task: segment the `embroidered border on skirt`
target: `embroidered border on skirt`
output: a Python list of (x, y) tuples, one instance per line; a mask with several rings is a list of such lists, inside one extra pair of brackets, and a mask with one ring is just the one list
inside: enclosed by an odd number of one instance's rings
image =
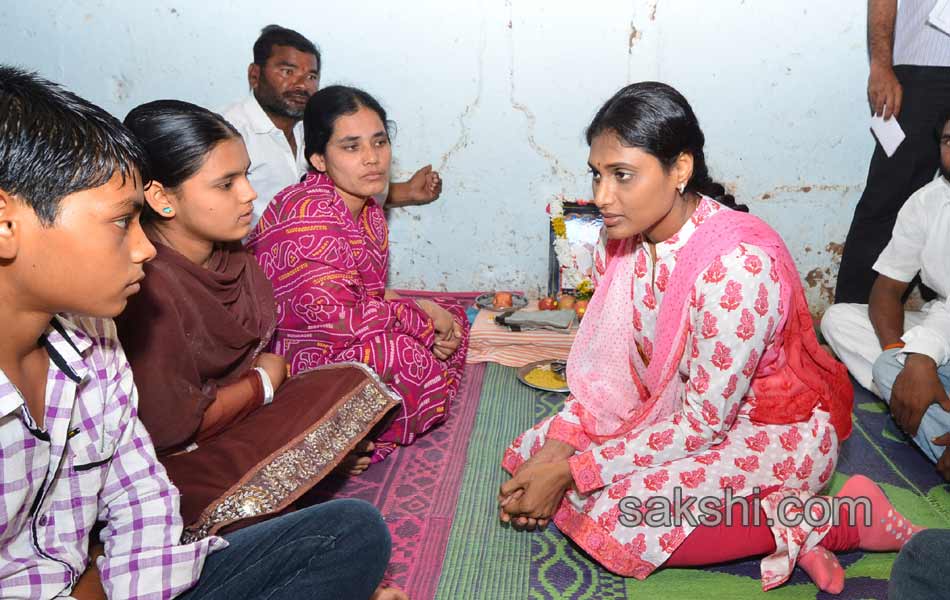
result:
[(400, 401), (399, 396), (384, 385), (372, 370), (363, 364), (348, 362), (325, 366), (320, 368), (358, 367), (369, 377), (343, 400), (336, 403), (328, 413), (305, 431), (263, 460), (203, 511), (198, 520), (185, 528), (181, 539), (182, 543), (190, 543), (214, 534), (227, 525), (244, 519), (276, 513), (286, 508), (330, 473), (343, 459)]

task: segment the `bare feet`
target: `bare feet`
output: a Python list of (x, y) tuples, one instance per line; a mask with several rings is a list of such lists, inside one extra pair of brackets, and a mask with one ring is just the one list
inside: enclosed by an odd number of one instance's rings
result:
[(336, 467), (335, 472), (340, 475), (351, 476), (358, 476), (367, 470), (371, 463), (371, 455), (376, 446), (369, 440), (363, 440), (348, 454), (340, 464)]
[(374, 593), (370, 600), (409, 600), (409, 596), (403, 591), (397, 588), (380, 586)]
[(819, 546), (800, 556), (797, 563), (809, 576), (818, 588), (826, 593), (837, 594), (843, 591), (845, 580), (845, 572), (834, 554)]

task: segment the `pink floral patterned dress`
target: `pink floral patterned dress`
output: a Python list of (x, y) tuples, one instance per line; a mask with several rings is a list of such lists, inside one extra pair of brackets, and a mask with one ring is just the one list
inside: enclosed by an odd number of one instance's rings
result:
[[(772, 257), (756, 245), (740, 244), (736, 249), (713, 260), (693, 285), (682, 341), (682, 356), (669, 383), (675, 405), (668, 416), (611, 437), (590, 436), (582, 423), (585, 410), (574, 396), (569, 396), (559, 414), (544, 420), (518, 437), (506, 451), (502, 466), (512, 473), (550, 438), (568, 443), (577, 450), (570, 463), (576, 488), (567, 492), (553, 520), (557, 527), (613, 573), (643, 579), (666, 561), (693, 529), (686, 521), (679, 526), (628, 526), (620, 522), (622, 498), (635, 495), (642, 503), (655, 496), (673, 499), (675, 487), (684, 496), (721, 498), (729, 487), (735, 496), (749, 496), (758, 487), (765, 512), (775, 518), (779, 500), (793, 494), (807, 500), (825, 485), (835, 468), (839, 443), (826, 411), (815, 409), (808, 420), (787, 425), (764, 424), (750, 418), (752, 393), (750, 384), (762, 356), (778, 343), (776, 330), (787, 306)], [(677, 234), (655, 246), (655, 264), (646, 245), (637, 239), (631, 252), (621, 257), (608, 288), (597, 288), (605, 311), (630, 324), (627, 338), (618, 330), (615, 339), (632, 341), (627, 379), (630, 395), (649, 395), (643, 386), (654, 350), (658, 316), (680, 251), (705, 220), (724, 207), (706, 197)], [(762, 561), (763, 585), (767, 590), (786, 581), (799, 555), (817, 545), (829, 527), (813, 528), (804, 523), (797, 527), (773, 526), (777, 550)], [(604, 258), (597, 256), (597, 271), (604, 273)], [(584, 351), (575, 343), (571, 358)]]

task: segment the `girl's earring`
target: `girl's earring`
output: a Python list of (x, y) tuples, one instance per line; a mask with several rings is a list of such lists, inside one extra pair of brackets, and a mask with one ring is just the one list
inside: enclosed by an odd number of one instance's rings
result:
[(162, 209), (162, 213), (169, 216), (172, 214), (173, 210), (171, 207), (165, 207)]
[(680, 184), (679, 188), (678, 186), (679, 194), (682, 195), (684, 194), (685, 187), (685, 184)]

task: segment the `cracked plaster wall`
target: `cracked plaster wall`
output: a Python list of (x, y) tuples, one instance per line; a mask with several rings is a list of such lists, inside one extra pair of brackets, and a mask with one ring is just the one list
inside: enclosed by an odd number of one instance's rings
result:
[(246, 94), (245, 71), (258, 30), (271, 21), (293, 27), (317, 41), (324, 54), (323, 85), (340, 82), (360, 86), (377, 96), (397, 123), (395, 175), (403, 178), (428, 161), (441, 170), (446, 184), (442, 197), (435, 205), (391, 211), (393, 286), (452, 290), (517, 288), (536, 293), (545, 287), (548, 249), (545, 204), (552, 195), (590, 196), (583, 128), (601, 103), (620, 86), (634, 80), (657, 79), (676, 85), (691, 101), (707, 136), (707, 154), (713, 175), (782, 233), (798, 263), (816, 313), (829, 303), (842, 242), (863, 183), (873, 141), (867, 129), (865, 7), (863, 0), (776, 2), (733, 0), (602, 0), (582, 5), (565, 1), (483, 0), (460, 2), (365, 0), (359, 3), (287, 0), (272, 6), (258, 2), (146, 2), (37, 0), (0, 5), (0, 34), (4, 61), (31, 67), (121, 116), (140, 102), (171, 96), (218, 108)]

